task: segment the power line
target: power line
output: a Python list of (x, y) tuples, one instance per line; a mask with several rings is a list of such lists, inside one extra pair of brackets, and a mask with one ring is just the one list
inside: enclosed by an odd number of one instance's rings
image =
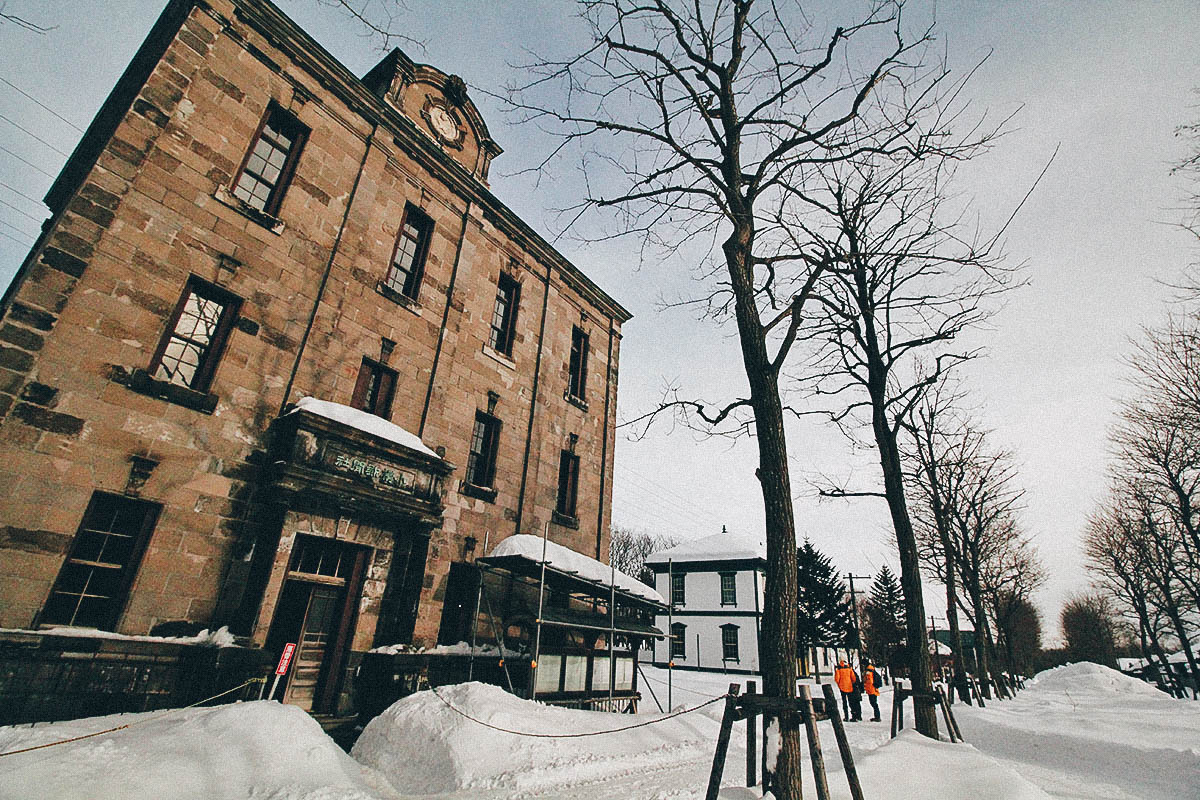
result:
[(32, 245), (32, 242), (19, 239), (1, 230), (0, 231), (0, 235), (13, 241), (23, 246), (28, 247)]
[(34, 97), (2, 77), (0, 77), (0, 81), (27, 98), (51, 114), (77, 131), (83, 133), (83, 129)]
[(41, 208), (43, 202), (2, 181), (0, 181), (0, 187), (5, 188), (22, 197), (32, 202)]
[(3, 200), (0, 200), (0, 205), (3, 205), (36, 222), (41, 223), (43, 219), (40, 219), (7, 202)]
[(0, 225), (4, 225), (19, 233), (36, 238), (36, 234), (31, 234), (24, 230), (0, 218)]
[(18, 129), (57, 153), (65, 157), (69, 157), (69, 154), (61, 150), (54, 145), (19, 124), (5, 115), (0, 114), (0, 119), (4, 120)]
[(55, 179), (54, 175), (46, 171), (14, 152), (0, 145), (0, 151), (7, 153), (18, 160), (46, 176)]

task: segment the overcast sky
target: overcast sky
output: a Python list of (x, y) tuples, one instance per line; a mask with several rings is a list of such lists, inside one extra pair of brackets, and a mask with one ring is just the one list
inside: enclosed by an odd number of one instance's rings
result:
[[(1038, 601), (1051, 631), (1065, 596), (1086, 586), (1078, 541), (1088, 512), (1104, 492), (1108, 430), (1117, 400), (1127, 391), (1121, 359), (1141, 326), (1161, 321), (1173, 293), (1169, 285), (1198, 254), (1189, 238), (1173, 227), (1186, 186), (1168, 171), (1186, 152), (1174, 128), (1200, 116), (1199, 2), (998, 2), (937, 3), (938, 36), (959, 69), (992, 52), (970, 90), (976, 106), (995, 114), (1017, 113), (1012, 131), (986, 159), (971, 165), (959, 184), (985, 215), (1007, 213), (1020, 199), (1057, 146), (1060, 155), (1008, 233), (1009, 263), (1024, 263), (1028, 285), (1011, 295), (988, 329), (976, 335), (988, 354), (966, 372), (982, 420), (1017, 457), (1028, 500), (1023, 520), (1051, 572)], [(39, 200), (162, 8), (163, 0), (8, 0), (5, 10), (56, 29), (40, 37), (6, 23), (0, 29), (0, 227), (0, 285), (8, 285), (46, 213)], [(530, 49), (565, 48), (581, 34), (570, 3), (407, 0), (396, 24), (423, 45), (409, 55), (465, 78), (496, 139), (505, 150), (492, 170), (492, 190), (547, 237), (559, 229), (552, 210), (578, 195), (578, 176), (566, 163), (542, 182), (521, 171), (539, 162), (548, 141), (514, 125), (487, 94), (521, 77), (512, 67)], [(661, 311), (656, 301), (688, 292), (688, 264), (639, 264), (630, 247), (586, 247), (565, 238), (557, 246), (636, 316), (624, 329), (618, 414), (629, 419), (655, 402), (666, 384), (700, 387), (709, 401), (739, 394), (744, 384), (734, 339), (682, 310)], [(687, 539), (728, 528), (755, 534), (762, 529), (761, 498), (752, 474), (757, 455), (753, 442), (705, 441), (688, 432), (661, 428), (645, 440), (617, 445), (613, 518), (618, 525)], [(818, 474), (850, 475), (862, 487), (873, 483), (878, 468), (868, 453), (853, 454), (837, 434), (814, 423), (789, 432), (799, 528), (844, 571), (863, 576), (896, 561), (881, 501), (818, 502), (806, 481)], [(356, 74), (363, 74), (382, 56), (377, 43), (319, 0), (290, 0), (279, 5)], [(943, 607), (932, 587), (926, 601), (935, 614)]]

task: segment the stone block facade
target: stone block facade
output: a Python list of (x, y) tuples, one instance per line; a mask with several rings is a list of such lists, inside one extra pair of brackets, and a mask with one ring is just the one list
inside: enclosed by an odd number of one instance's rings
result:
[[(423, 645), (436, 642), (450, 563), (472, 559), (509, 534), (549, 532), (550, 539), (593, 557), (607, 559), (620, 327), (630, 315), (489, 192), (486, 170), (499, 151), (460, 80), (394, 52), (362, 80), (354, 76), (272, 5), (261, 0), (171, 0), (46, 197), (52, 216), (0, 306), (0, 509), (0, 627), (27, 628), (86, 618), (90, 602), (118, 633), (146, 634), (168, 620), (223, 625), (263, 647), (295, 634), (323, 607), (315, 589), (303, 598), (292, 585), (328, 587), (329, 624), (311, 706), (332, 711), (346, 704), (344, 673), (364, 650), (395, 637)], [(372, 411), (420, 439), (437, 458), (351, 426), (307, 420), (333, 460), (317, 464), (278, 448), (294, 404), (305, 397)], [(295, 140), (266, 203), (243, 197), (259, 146), (280, 131)], [(195, 377), (172, 377), (164, 364), (190, 346), (181, 320), (208, 302), (221, 319), (203, 334)], [(497, 421), (490, 486), (466, 486), (479, 413)], [(410, 220), (420, 223), (415, 286), (398, 292), (393, 265)], [(380, 492), (362, 476), (404, 473), (436, 481), (437, 497)], [(516, 287), (506, 349), (493, 348), (501, 282)], [(391, 404), (363, 399), (364, 373), (390, 381)], [(577, 463), (568, 514), (562, 513), (564, 450)], [(344, 563), (345, 575), (304, 571), (307, 554)], [(587, 390), (572, 395), (573, 371), (584, 369)]]

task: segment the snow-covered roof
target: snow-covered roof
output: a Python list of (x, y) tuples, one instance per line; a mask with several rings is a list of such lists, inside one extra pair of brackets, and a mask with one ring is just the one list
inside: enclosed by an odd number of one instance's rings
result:
[[(573, 573), (584, 579), (606, 585), (614, 585), (618, 589), (651, 602), (666, 605), (664, 598), (653, 588), (601, 562), (556, 543), (545, 540), (545, 564), (562, 572)], [(543, 538), (528, 534), (517, 534), (504, 539), (488, 554), (489, 559), (510, 556), (519, 556), (541, 564), (543, 559)]]
[(436, 458), (437, 454), (423, 443), (418, 436), (395, 424), (373, 414), (340, 404), (305, 396), (295, 405), (295, 410), (302, 410), (343, 424)]
[(682, 543), (676, 546), (654, 553), (646, 559), (646, 564), (664, 564), (670, 561), (681, 562), (766, 559), (766, 545), (762, 538), (737, 533), (721, 532), (696, 540)]

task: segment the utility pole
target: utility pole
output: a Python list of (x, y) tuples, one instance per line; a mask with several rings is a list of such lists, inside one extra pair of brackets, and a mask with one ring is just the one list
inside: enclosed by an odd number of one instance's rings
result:
[(936, 665), (936, 674), (938, 679), (941, 679), (942, 667), (940, 653), (940, 646), (937, 637), (937, 631), (935, 617), (932, 613), (930, 617), (931, 637), (933, 645), (933, 664)]
[(849, 582), (849, 588), (851, 597), (852, 617), (854, 626), (858, 659), (858, 669), (863, 670), (864, 655), (862, 640), (856, 601), (856, 592), (854, 582), (856, 579), (865, 580), (870, 580), (873, 576), (856, 576), (851, 573), (847, 573), (846, 577)]

